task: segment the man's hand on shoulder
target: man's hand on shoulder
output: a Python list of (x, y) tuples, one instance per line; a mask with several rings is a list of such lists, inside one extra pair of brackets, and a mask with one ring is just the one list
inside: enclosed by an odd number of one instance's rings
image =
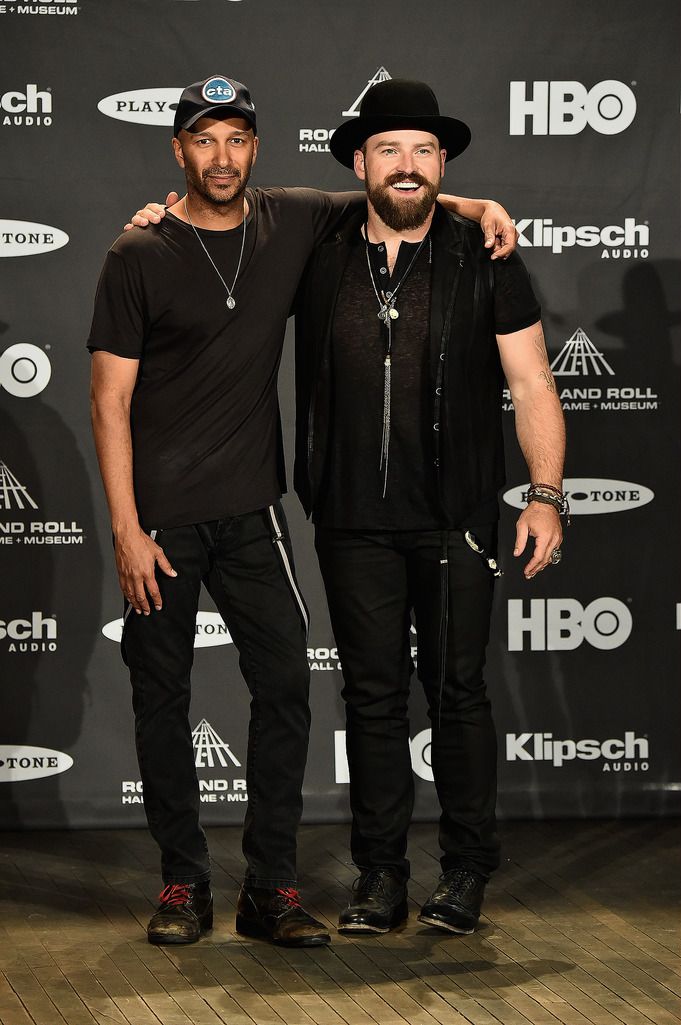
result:
[(480, 222), (485, 239), (485, 248), (492, 249), (491, 260), (505, 259), (515, 250), (519, 235), (510, 216), (503, 206), (492, 200), (485, 200), (485, 207)]
[(160, 223), (166, 212), (166, 208), (172, 206), (179, 201), (179, 196), (177, 192), (170, 192), (166, 198), (165, 204), (160, 204), (153, 202), (148, 202), (145, 207), (137, 211), (133, 216), (130, 222), (126, 223), (123, 231), (127, 231), (134, 227), (146, 227), (150, 224), (155, 224)]

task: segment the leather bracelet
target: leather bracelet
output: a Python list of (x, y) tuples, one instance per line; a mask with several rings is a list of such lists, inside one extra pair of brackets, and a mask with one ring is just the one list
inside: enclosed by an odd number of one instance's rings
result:
[(560, 489), (552, 485), (541, 483), (531, 483), (530, 488), (538, 488), (545, 489), (551, 491), (555, 493), (562, 498), (564, 498), (564, 492)]
[(539, 503), (551, 505), (559, 511), (559, 513), (563, 511), (563, 501), (556, 497), (539, 493), (529, 494), (528, 492), (528, 504), (533, 501), (539, 502)]
[(527, 494), (527, 502), (536, 501), (542, 504), (547, 504), (552, 506), (558, 511), (559, 515), (565, 515), (567, 518), (567, 525), (570, 526), (570, 511), (568, 499), (564, 492), (559, 492), (551, 486), (536, 485), (532, 484), (529, 488)]

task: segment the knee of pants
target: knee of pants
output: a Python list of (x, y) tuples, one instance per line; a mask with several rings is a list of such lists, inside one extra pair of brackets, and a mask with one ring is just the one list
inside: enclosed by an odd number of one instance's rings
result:
[[(292, 658), (274, 668), (255, 674), (245, 666), (241, 666), (252, 692), (261, 707), (271, 705), (282, 712), (288, 707), (307, 706), (309, 698), (310, 670), (306, 658)], [(256, 687), (252, 687), (255, 681)]]
[(441, 707), (441, 714), (448, 713), (463, 714), (491, 707), (484, 678), (481, 673), (471, 678), (446, 677), (441, 700), (439, 680), (431, 678), (428, 682), (423, 682), (430, 706)]
[(396, 690), (387, 693), (383, 691), (379, 693), (373, 692), (370, 687), (364, 688), (346, 684), (341, 693), (346, 705), (347, 714), (349, 718), (360, 718), (364, 720), (381, 721), (396, 721), (403, 722), (408, 720), (408, 695)]

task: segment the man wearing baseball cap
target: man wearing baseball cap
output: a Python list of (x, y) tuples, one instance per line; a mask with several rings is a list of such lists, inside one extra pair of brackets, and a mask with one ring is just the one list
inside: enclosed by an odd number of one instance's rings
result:
[[(172, 144), (188, 190), (155, 228), (123, 234), (111, 247), (100, 278), (88, 346), (92, 354), (92, 413), (97, 452), (110, 510), (119, 582), (127, 604), (121, 650), (131, 675), (137, 746), (148, 824), (160, 848), (164, 890), (147, 930), (150, 943), (192, 943), (213, 924), (209, 854), (199, 819), (199, 796), (188, 714), (196, 612), (201, 584), (209, 590), (239, 651), (241, 669), (252, 697), (246, 773), (249, 799), (242, 842), (247, 868), (237, 907), (237, 931), (289, 946), (318, 946), (329, 942), (328, 930), (301, 907), (296, 880), (296, 838), (309, 733), (307, 634), (308, 614), (295, 577), (290, 541), (280, 499), (285, 486), (276, 381), (287, 317), (310, 252), (344, 216), (365, 206), (363, 194), (247, 186), (258, 148), (255, 108), (246, 85), (221, 74), (185, 88), (177, 107)], [(475, 201), (461, 201), (464, 209), (476, 208)]]
[(496, 737), (483, 675), (496, 565), (498, 492), (504, 481), (501, 405), (504, 374), (514, 400), (517, 435), (530, 472), (529, 504), (519, 517), (514, 555), (519, 556), (532, 536), (535, 548), (524, 572), (527, 578), (560, 559), (564, 430), (562, 411), (548, 362), (537, 301), (519, 256), (492, 263), (475, 226), (436, 204), (445, 164), (468, 147), (471, 132), (461, 120), (441, 115), (433, 90), (422, 81), (388, 80), (371, 87), (362, 100), (359, 117), (340, 126), (330, 139), (331, 154), (365, 183), (368, 207), (351, 215), (313, 254), (297, 306), (297, 392), (296, 489), (316, 528), (315, 540), (343, 671), (352, 822), (351, 851), (361, 875), (339, 920), (340, 931), (353, 934), (385, 933), (407, 919), (407, 833), (414, 801), (407, 706), (412, 667), (410, 629), (413, 618), (417, 633), (417, 672), (426, 693), (432, 730), (431, 761), (440, 807), (441, 878), (419, 913), (419, 921), (455, 933), (471, 933), (478, 923), (485, 886), (500, 857), (496, 825)]

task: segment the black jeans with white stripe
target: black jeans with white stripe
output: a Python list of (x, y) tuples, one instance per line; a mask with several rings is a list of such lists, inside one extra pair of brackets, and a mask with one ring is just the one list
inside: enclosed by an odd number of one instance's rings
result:
[[(441, 810), (439, 834), (442, 872), (461, 866), (488, 876), (499, 864), (499, 844), (496, 827), (496, 736), (483, 674), (490, 624), (494, 578), (486, 560), (470, 547), (461, 531), (364, 532), (317, 527), (315, 541), (343, 672), (352, 821), (351, 848), (354, 863), (361, 869), (389, 867), (408, 878), (407, 834), (414, 803), (414, 781), (410, 756), (409, 692), (412, 669), (410, 627), (413, 614), (417, 635), (417, 673), (425, 691), (432, 730), (430, 759)], [(474, 532), (489, 554), (496, 553), (496, 524)]]
[[(206, 586), (225, 622), (239, 652), (239, 665), (252, 697), (246, 769), (248, 800), (243, 837), (247, 882), (263, 887), (296, 885), (296, 833), (302, 809), (302, 786), (309, 739), (309, 673), (306, 650), (307, 611), (294, 578), (290, 539), (280, 504), (241, 516), (157, 531), (156, 538), (178, 575), (174, 579), (157, 572), (164, 608), (147, 616), (127, 614), (121, 648), (131, 676), (138, 756), (144, 791), (144, 805), (150, 829), (161, 850), (164, 883), (204, 881), (210, 877), (210, 863), (205, 836), (199, 822), (200, 801), (189, 717), (196, 614), (202, 582)], [(215, 714), (230, 738), (229, 694)]]

